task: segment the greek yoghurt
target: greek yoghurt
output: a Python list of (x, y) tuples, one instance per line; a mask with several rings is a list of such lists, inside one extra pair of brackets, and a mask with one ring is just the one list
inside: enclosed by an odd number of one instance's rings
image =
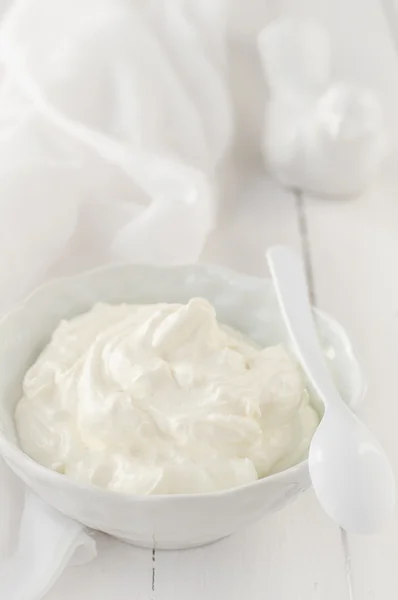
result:
[(135, 494), (163, 494), (211, 492), (245, 484), (292, 466), (305, 457), (310, 441), (319, 421), (308, 394), (301, 369), (283, 346), (260, 348), (240, 333), (218, 322), (213, 306), (206, 299), (194, 298), (186, 304), (120, 305), (98, 304), (87, 313), (60, 323), (51, 340), (24, 378), (22, 397), (16, 408), (15, 421), (21, 447), (34, 460), (81, 483), (90, 483), (114, 491)]

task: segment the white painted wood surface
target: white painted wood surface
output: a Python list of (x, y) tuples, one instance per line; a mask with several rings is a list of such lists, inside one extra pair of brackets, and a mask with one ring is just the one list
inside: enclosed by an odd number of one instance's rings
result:
[[(220, 225), (209, 241), (203, 259), (253, 274), (266, 274), (263, 253), (266, 246), (275, 243), (289, 243), (306, 257), (317, 304), (337, 317), (348, 329), (358, 349), (369, 380), (369, 393), (363, 408), (363, 417), (382, 440), (398, 472), (398, 204), (398, 3), (390, 0), (268, 0), (270, 18), (289, 10), (319, 18), (331, 32), (336, 59), (335, 74), (367, 84), (378, 92), (383, 103), (393, 143), (392, 154), (379, 182), (361, 198), (350, 202), (328, 201), (317, 198), (298, 197), (280, 188), (264, 176), (260, 165), (252, 167), (239, 177), (239, 184), (227, 190), (225, 202), (221, 208)], [(99, 557), (89, 565), (67, 569), (45, 600), (110, 600), (205, 600), (237, 600), (242, 598), (280, 600), (395, 600), (398, 595), (398, 514), (387, 532), (370, 538), (347, 537), (323, 515), (312, 493), (308, 492), (286, 510), (228, 539), (208, 547), (182, 552), (152, 552), (123, 545), (104, 536), (98, 536)]]

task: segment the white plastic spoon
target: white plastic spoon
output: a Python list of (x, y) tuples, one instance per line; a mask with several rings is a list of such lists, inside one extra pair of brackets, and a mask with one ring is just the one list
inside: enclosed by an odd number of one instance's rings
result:
[(288, 247), (273, 247), (266, 253), (282, 315), (292, 341), (294, 350), (311, 386), (324, 405), (325, 411), (320, 424), (313, 437), (309, 452), (309, 470), (314, 489), (320, 503), (327, 514), (338, 524), (350, 533), (375, 533), (391, 517), (395, 504), (395, 482), (391, 466), (384, 451), (374, 436), (350, 410), (340, 397), (325, 362), (316, 331), (309, 299), (304, 271), (301, 261)]

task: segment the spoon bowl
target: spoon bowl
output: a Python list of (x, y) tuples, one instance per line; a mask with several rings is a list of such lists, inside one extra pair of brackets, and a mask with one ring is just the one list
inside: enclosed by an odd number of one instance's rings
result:
[[(372, 533), (378, 531), (392, 515), (395, 503), (395, 482), (388, 460), (382, 448), (374, 436), (346, 406), (337, 408), (327, 408), (319, 426), (313, 437), (309, 452), (309, 467), (312, 484), (319, 501), (327, 514), (345, 530), (357, 533)], [(336, 489), (339, 493), (336, 500)]]

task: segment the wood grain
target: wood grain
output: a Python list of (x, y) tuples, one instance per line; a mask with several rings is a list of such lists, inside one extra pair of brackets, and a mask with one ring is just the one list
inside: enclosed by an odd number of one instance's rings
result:
[[(363, 2), (355, 0), (348, 3), (337, 1), (329, 5), (328, 24), (334, 40), (336, 55), (335, 71), (340, 76), (355, 79), (374, 89), (382, 101), (391, 142), (391, 154), (379, 180), (363, 197), (351, 202), (329, 202), (322, 199), (306, 199), (309, 239), (309, 245), (317, 299), (320, 306), (331, 312), (346, 326), (358, 348), (369, 381), (369, 392), (362, 411), (364, 419), (379, 437), (392, 460), (396, 474), (398, 470), (396, 423), (398, 416), (397, 390), (398, 386), (398, 278), (396, 274), (398, 259), (397, 145), (398, 133), (398, 75), (397, 34), (396, 5), (388, 0), (383, 3), (376, 0)], [(388, 530), (380, 535), (369, 538), (347, 536), (347, 557), (351, 567), (353, 598), (360, 600), (393, 600), (398, 594), (398, 572), (395, 559), (398, 554), (398, 514)]]

